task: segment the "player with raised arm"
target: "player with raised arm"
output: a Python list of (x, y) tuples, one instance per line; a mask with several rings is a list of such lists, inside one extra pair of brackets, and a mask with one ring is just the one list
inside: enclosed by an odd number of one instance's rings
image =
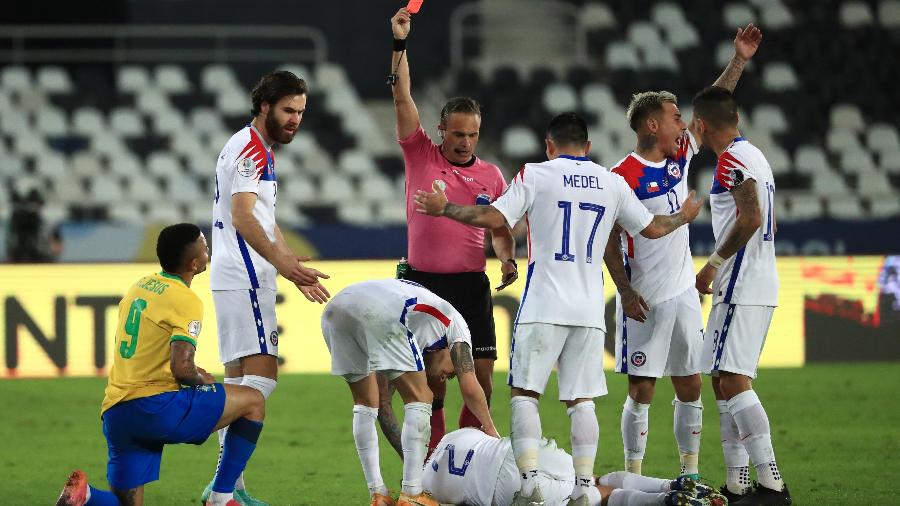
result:
[[(506, 437), (500, 439), (488, 436), (478, 429), (464, 428), (447, 434), (440, 442), (435, 452), (426, 463), (423, 484), (441, 503), (462, 504), (473, 506), (509, 506), (520, 486), (520, 479), (510, 440)], [(699, 483), (691, 477), (683, 476), (673, 480), (645, 477), (631, 473), (620, 471), (594, 478), (594, 486), (585, 489), (589, 505), (630, 506), (680, 505), (687, 506), (723, 506), (726, 499), (714, 489)], [(539, 474), (543, 475), (542, 487), (545, 505), (564, 505), (575, 485), (575, 471), (571, 455), (556, 446), (555, 440), (542, 439), (539, 446)]]
[(378, 440), (375, 424), (379, 410), (379, 389), (375, 373), (383, 374), (399, 391), (404, 403), (404, 419), (400, 437), (403, 460), (402, 492), (396, 506), (438, 506), (438, 502), (422, 487), (422, 475), (429, 435), (432, 397), (428, 376), (444, 381), (456, 376), (464, 402), (487, 434), (498, 437), (483, 390), (476, 378), (468, 327), (459, 312), (448, 302), (416, 283), (405, 280), (388, 279), (361, 282), (346, 287), (329, 302), (322, 316), (322, 332), (332, 358), (332, 374), (341, 376), (348, 382), (353, 398), (353, 435), (371, 497), (371, 506), (390, 506), (395, 505), (381, 476)]
[(622, 179), (585, 157), (590, 148), (585, 121), (573, 112), (557, 115), (547, 127), (546, 152), (549, 162), (525, 164), (504, 194), (489, 206), (466, 206), (449, 203), (446, 195), (435, 182), (433, 194), (418, 190), (416, 198), (419, 212), (489, 228), (515, 224), (524, 217), (528, 226), (529, 260), (526, 283), (515, 325), (508, 382), (511, 387), (511, 433), (512, 445), (522, 482), (513, 505), (541, 504), (543, 500), (539, 483), (539, 446), (542, 433), (537, 403), (555, 364), (559, 372), (559, 399), (566, 404), (571, 423), (571, 436), (576, 482), (569, 504), (587, 505), (585, 491), (591, 487), (599, 433), (593, 398), (607, 394), (602, 362), (605, 327), (603, 289), (602, 258), (613, 223), (619, 223), (628, 233), (660, 238), (695, 219), (701, 204), (691, 191), (678, 213), (655, 216), (649, 213)]
[[(710, 195), (713, 232), (716, 240), (714, 253), (696, 277), (696, 288), (702, 293), (712, 295), (713, 300), (702, 351), (702, 362), (705, 373), (710, 374), (719, 407), (723, 450), (727, 473), (726, 486), (721, 490), (738, 504), (767, 505), (789, 505), (792, 501), (776, 463), (768, 416), (752, 386), (761, 353), (778, 298), (778, 278), (776, 268), (774, 239), (776, 231), (774, 211), (775, 185), (771, 167), (761, 151), (740, 135), (738, 124), (737, 105), (729, 89), (714, 86), (701, 91), (693, 100), (697, 132), (704, 145), (716, 153), (718, 160)], [(748, 460), (756, 467), (758, 486), (750, 488)]]
[[(307, 101), (307, 86), (304, 80), (287, 71), (276, 71), (263, 76), (251, 92), (253, 118), (250, 124), (233, 135), (223, 148), (217, 160), (213, 214), (213, 235), (214, 251), (211, 268), (211, 285), (217, 318), (220, 358), (225, 367), (225, 383), (245, 385), (257, 389), (267, 398), (276, 387), (277, 373), (278, 339), (275, 306), (278, 273), (293, 282), (309, 301), (323, 303), (330, 295), (318, 279), (329, 276), (302, 264), (308, 259), (299, 257), (290, 250), (275, 219), (277, 186), (273, 145), (291, 142), (302, 120)], [(248, 495), (242, 474), (237, 481), (237, 499), (243, 506), (259, 506), (263, 503)], [(200, 497), (202, 501), (216, 489), (211, 482)], [(226, 430), (219, 433), (220, 453)]]
[[(616, 226), (610, 238), (605, 258), (609, 272), (617, 287), (616, 371), (628, 375), (628, 391), (622, 411), (621, 424), (626, 470), (640, 474), (649, 431), (649, 411), (658, 377), (670, 377), (675, 391), (674, 408), (674, 433), (679, 452), (682, 474), (699, 475), (699, 453), (702, 416), (700, 365), (703, 325), (699, 296), (694, 286), (694, 273), (687, 226), (665, 237), (654, 240), (622, 233), (621, 227)], [(636, 149), (611, 169), (622, 176), (648, 210), (657, 214), (671, 214), (678, 211), (688, 192), (688, 173), (691, 160), (699, 147), (694, 123), (689, 130), (681, 117), (675, 95), (665, 91), (649, 91), (633, 95), (626, 117), (637, 138)], [(735, 54), (714, 85), (733, 90), (746, 64), (755, 53), (761, 40), (762, 33), (752, 24), (738, 30), (734, 40)]]
[(211, 375), (195, 365), (194, 356), (201, 329), (203, 309), (201, 301), (190, 287), (194, 277), (205, 270), (209, 259), (205, 237), (196, 225), (184, 223), (165, 227), (159, 234), (156, 248), (162, 271), (142, 277), (126, 293), (120, 302), (113, 361), (101, 409), (101, 416), (109, 453), (107, 476), (111, 491), (103, 491), (88, 485), (87, 476), (81, 471), (72, 472), (56, 506), (139, 506), (143, 504), (145, 484), (158, 480), (162, 453), (165, 444), (201, 444), (217, 429), (228, 425), (232, 427), (225, 439), (215, 493), (204, 502), (208, 506), (237, 506), (232, 497), (235, 482), (252, 454), (263, 425), (266, 399), (256, 390), (246, 386), (216, 383)]
[[(465, 97), (451, 98), (442, 109), (438, 127), (441, 137), (440, 145), (433, 143), (421, 125), (418, 111), (411, 94), (409, 55), (406, 45), (411, 26), (411, 15), (406, 9), (401, 9), (390, 19), (394, 42), (391, 65), (391, 80), (397, 123), (397, 134), (405, 162), (408, 236), (408, 272), (401, 277), (418, 282), (452, 304), (464, 317), (471, 332), (477, 377), (489, 401), (492, 393), (492, 375), (497, 353), (490, 282), (485, 272), (486, 264), (484, 248), (485, 233), (483, 229), (445, 220), (438, 220), (416, 213), (412, 197), (416, 189), (427, 187), (437, 178), (445, 184), (445, 190), (455, 201), (486, 205), (501, 195), (507, 185), (498, 167), (475, 156), (481, 122), (480, 106), (472, 99)], [(515, 241), (504, 223), (490, 231), (493, 249), (500, 260), (502, 279), (497, 290), (501, 289), (516, 280)], [(435, 398), (431, 423), (432, 429), (430, 449), (443, 437), (445, 429), (443, 406), (445, 384), (432, 384)], [(459, 426), (477, 426), (478, 420), (465, 406), (459, 416)]]

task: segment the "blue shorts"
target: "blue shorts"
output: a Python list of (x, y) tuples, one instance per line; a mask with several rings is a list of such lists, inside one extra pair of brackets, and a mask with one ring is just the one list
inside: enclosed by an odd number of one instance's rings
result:
[(225, 391), (223, 385), (218, 383), (213, 385), (202, 385), (119, 403), (108, 409), (102, 416), (104, 434), (107, 440), (109, 459), (107, 469), (107, 478), (111, 487), (121, 490), (127, 490), (158, 480), (162, 451), (165, 444), (183, 443), (202, 444), (213, 431), (224, 410), (225, 402)]

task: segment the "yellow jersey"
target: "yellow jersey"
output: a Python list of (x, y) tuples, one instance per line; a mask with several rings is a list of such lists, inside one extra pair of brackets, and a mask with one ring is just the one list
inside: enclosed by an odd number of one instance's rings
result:
[(170, 366), (170, 342), (179, 340), (191, 343), (196, 347), (201, 328), (203, 307), (200, 298), (177, 276), (164, 272), (143, 277), (132, 286), (119, 303), (119, 314), (113, 353), (114, 357), (101, 409), (101, 414), (117, 403), (180, 389), (180, 385), (172, 374)]

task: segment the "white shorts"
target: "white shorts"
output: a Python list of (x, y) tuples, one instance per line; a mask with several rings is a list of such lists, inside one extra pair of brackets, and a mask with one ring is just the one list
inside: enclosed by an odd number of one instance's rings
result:
[(717, 375), (720, 370), (755, 378), (758, 364), (775, 308), (770, 306), (750, 306), (720, 303), (713, 306), (710, 313), (702, 350), (703, 373)]
[(592, 398), (606, 395), (607, 389), (603, 367), (603, 358), (605, 333), (600, 329), (592, 327), (570, 326), (542, 323), (524, 323), (517, 326), (511, 348), (511, 361), (508, 382), (510, 386), (543, 394), (547, 382), (555, 365), (558, 371), (559, 399), (564, 401), (582, 398)]
[(275, 310), (276, 291), (268, 288), (258, 288), (243, 290), (216, 290), (212, 291), (216, 314), (220, 357), (221, 363), (229, 363), (244, 357), (260, 354), (278, 356), (278, 335)]
[(620, 298), (617, 293), (616, 371), (634, 376), (651, 377), (689, 376), (700, 373), (700, 356), (703, 340), (703, 325), (701, 307), (697, 290), (693, 287), (677, 296), (654, 305), (649, 311), (645, 323), (624, 316)]
[(411, 337), (399, 320), (389, 321), (383, 318), (368, 318), (353, 305), (352, 298), (340, 293), (328, 303), (323, 312), (321, 320), (322, 333), (331, 356), (332, 362), (331, 374), (344, 377), (349, 384), (359, 381), (375, 371), (386, 373), (389, 379), (393, 379), (405, 372), (424, 371), (424, 357), (415, 339)]
[[(538, 460), (539, 485), (546, 505), (565, 505), (573, 491), (575, 483), (575, 471), (572, 457), (563, 450), (557, 448), (555, 441), (544, 439), (539, 447)], [(497, 506), (507, 506), (511, 505), (515, 493), (520, 490), (521, 482), (520, 473), (516, 464), (512, 449), (511, 448), (501, 468), (494, 494), (493, 504)]]

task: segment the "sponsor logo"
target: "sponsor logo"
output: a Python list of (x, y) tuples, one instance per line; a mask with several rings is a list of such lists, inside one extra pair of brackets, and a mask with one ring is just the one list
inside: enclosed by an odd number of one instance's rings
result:
[(680, 166), (675, 162), (670, 162), (667, 166), (667, 171), (669, 175), (675, 178), (681, 178), (681, 173)]
[(630, 360), (631, 364), (636, 367), (643, 366), (646, 362), (646, 355), (640, 351), (636, 351), (631, 355)]
[(237, 161), (237, 171), (241, 176), (245, 177), (249, 177), (255, 174), (256, 170), (256, 165), (255, 161), (250, 158), (245, 158)]
[(193, 320), (188, 324), (187, 329), (191, 336), (195, 338), (199, 336), (201, 329), (202, 323), (198, 320)]
[(278, 344), (278, 332), (274, 329), (269, 336), (269, 340), (273, 346), (277, 346)]

